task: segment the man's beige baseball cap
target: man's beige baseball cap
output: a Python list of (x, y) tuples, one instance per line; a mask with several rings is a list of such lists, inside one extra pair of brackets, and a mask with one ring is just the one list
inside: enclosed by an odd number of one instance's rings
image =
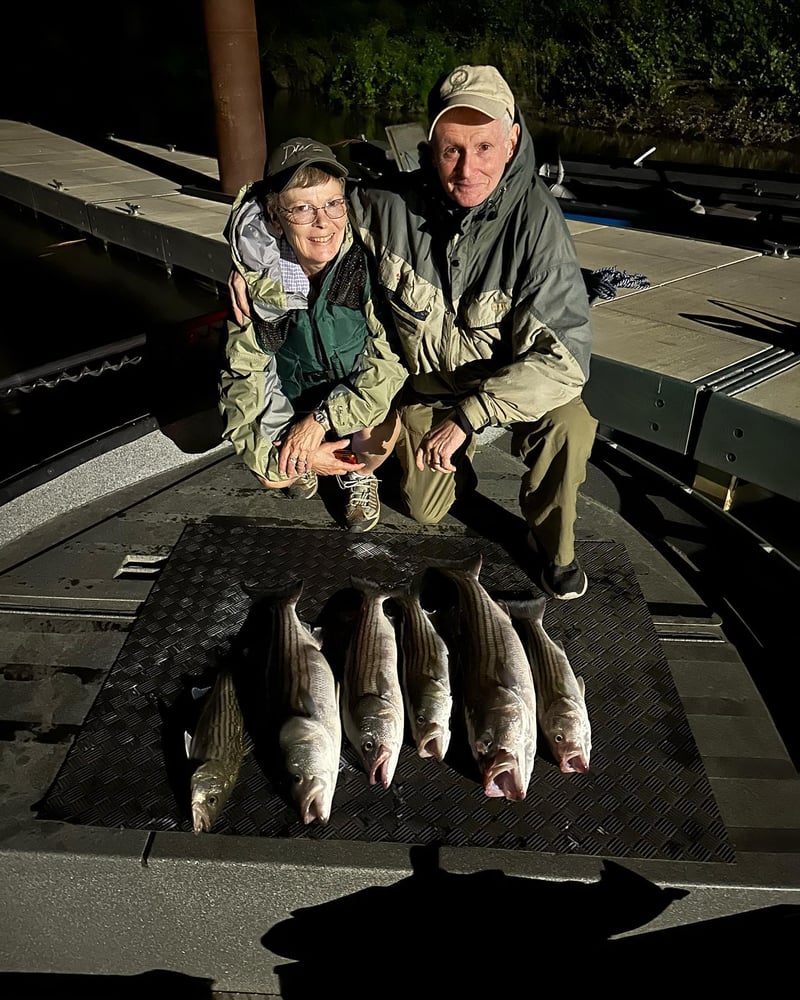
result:
[(431, 91), (428, 98), (429, 128), (429, 141), (432, 137), (434, 128), (439, 118), (448, 110), (458, 107), (467, 107), (483, 113), (493, 119), (500, 119), (507, 111), (513, 121), (515, 109), (514, 97), (508, 85), (496, 67), (489, 65), (460, 65), (444, 77)]

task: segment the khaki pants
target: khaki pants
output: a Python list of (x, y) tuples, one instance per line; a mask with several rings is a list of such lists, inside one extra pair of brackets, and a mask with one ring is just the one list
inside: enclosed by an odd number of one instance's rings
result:
[[(512, 426), (512, 453), (522, 459), (527, 468), (522, 477), (519, 498), (520, 509), (544, 555), (558, 566), (568, 565), (574, 558), (574, 527), (577, 514), (578, 491), (586, 476), (586, 466), (593, 445), (597, 424), (580, 398), (546, 413), (541, 420)], [(421, 524), (436, 524), (446, 515), (462, 488), (475, 482), (471, 461), (476, 449), (475, 435), (471, 435), (454, 458), (458, 470), (453, 476), (428, 469), (419, 472), (415, 464), (415, 452), (424, 434), (450, 411), (440, 410), (421, 404), (400, 407), (401, 431), (395, 450), (402, 468), (401, 490), (411, 516)]]

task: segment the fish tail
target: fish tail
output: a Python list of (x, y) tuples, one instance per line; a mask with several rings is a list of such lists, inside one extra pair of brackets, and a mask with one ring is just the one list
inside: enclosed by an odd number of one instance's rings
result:
[(292, 605), (297, 604), (303, 591), (304, 585), (304, 581), (298, 577), (278, 585), (262, 589), (258, 592), (258, 596), (267, 603), (281, 603), (285, 601)]
[(351, 575), (350, 580), (352, 587), (368, 598), (376, 597), (393, 598), (399, 600), (403, 597), (406, 592), (406, 588), (402, 585), (398, 586), (391, 586), (373, 579), (356, 575)]
[(546, 597), (540, 595), (539, 597), (523, 599), (504, 599), (503, 604), (511, 617), (531, 621), (535, 623), (542, 623), (546, 604)]
[(483, 558), (482, 553), (474, 555), (461, 560), (441, 560), (429, 561), (428, 566), (437, 570), (447, 575), (454, 574), (464, 574), (478, 580), (482, 568)]

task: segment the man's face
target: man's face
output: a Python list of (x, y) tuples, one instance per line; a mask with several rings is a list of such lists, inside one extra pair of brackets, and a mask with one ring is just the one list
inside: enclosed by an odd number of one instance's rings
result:
[(469, 108), (455, 108), (442, 115), (435, 125), (432, 140), (433, 159), (439, 178), (446, 193), (461, 207), (469, 208), (481, 204), (497, 187), (508, 163), (514, 154), (518, 143), (520, 130), (518, 124), (513, 124), (507, 136), (503, 121), (490, 119), (480, 112)]

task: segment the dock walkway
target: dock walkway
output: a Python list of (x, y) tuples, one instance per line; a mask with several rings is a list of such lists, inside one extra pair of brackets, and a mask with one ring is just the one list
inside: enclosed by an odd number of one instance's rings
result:
[[(648, 278), (648, 289), (619, 289), (615, 299), (596, 302), (593, 312), (594, 342), (592, 375), (584, 398), (602, 425), (693, 459), (717, 478), (728, 503), (738, 482), (750, 483), (796, 501), (800, 495), (800, 258), (583, 221), (568, 220), (582, 266), (590, 270), (611, 266)], [(27, 124), (0, 120), (0, 196), (55, 219), (97, 239), (159, 261), (168, 269), (181, 267), (224, 285), (230, 260), (222, 233), (230, 206), (213, 193), (218, 172), (214, 159), (117, 139), (119, 158)], [(159, 173), (125, 162), (126, 152), (164, 169)], [(167, 179), (188, 174), (195, 185)]]

